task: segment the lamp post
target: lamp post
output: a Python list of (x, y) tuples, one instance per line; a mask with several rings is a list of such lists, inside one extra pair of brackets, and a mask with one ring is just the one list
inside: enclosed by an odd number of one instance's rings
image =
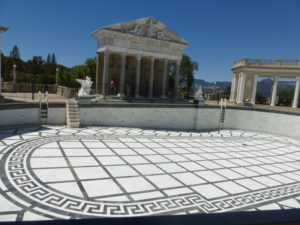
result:
[[(1, 47), (1, 39), (0, 41), (0, 102), (2, 102), (4, 98), (3, 99), (2, 92), (2, 80), (1, 65), (1, 58), (2, 54)], [(1, 26), (0, 27), (0, 34), (1, 34), (7, 31), (8, 29), (8, 28)]]
[(56, 68), (56, 82), (55, 80), (56, 87), (58, 84), (58, 80), (59, 72), (59, 68)]
[(16, 69), (17, 67), (15, 63), (13, 66), (13, 83), (16, 83), (17, 78)]

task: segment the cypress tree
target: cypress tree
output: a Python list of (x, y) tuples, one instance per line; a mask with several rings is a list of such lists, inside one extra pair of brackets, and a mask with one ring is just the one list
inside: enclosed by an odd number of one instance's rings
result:
[(51, 59), (51, 63), (56, 64), (57, 62), (56, 61), (56, 57), (54, 53), (53, 52)]
[(14, 59), (20, 59), (20, 55), (18, 47), (15, 45), (14, 44), (12, 51), (10, 53), (10, 57)]

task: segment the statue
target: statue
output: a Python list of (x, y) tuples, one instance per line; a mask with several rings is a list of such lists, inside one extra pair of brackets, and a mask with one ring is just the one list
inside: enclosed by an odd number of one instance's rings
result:
[(158, 31), (157, 34), (157, 39), (161, 40), (165, 40), (164, 31), (162, 30), (160, 31)]
[(202, 86), (198, 85), (196, 85), (197, 90), (195, 94), (193, 103), (196, 104), (200, 105), (204, 105), (205, 101), (203, 97), (203, 95)]
[(94, 82), (92, 82), (90, 77), (86, 76), (86, 80), (78, 79), (75, 80), (81, 84), (81, 89), (79, 91), (78, 95), (79, 97), (86, 96), (90, 96), (91, 87), (93, 83)]

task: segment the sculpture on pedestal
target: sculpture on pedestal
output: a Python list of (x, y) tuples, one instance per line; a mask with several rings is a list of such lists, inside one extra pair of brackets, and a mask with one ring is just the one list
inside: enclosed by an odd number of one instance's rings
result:
[(198, 85), (196, 85), (197, 91), (196, 91), (193, 103), (196, 104), (200, 105), (204, 105), (205, 103), (205, 99), (204, 101), (203, 95), (202, 86)]
[(78, 79), (75, 80), (81, 84), (81, 88), (78, 93), (79, 98), (80, 97), (85, 96), (90, 96), (91, 87), (93, 83), (94, 82), (92, 82), (90, 77), (86, 76), (86, 80)]

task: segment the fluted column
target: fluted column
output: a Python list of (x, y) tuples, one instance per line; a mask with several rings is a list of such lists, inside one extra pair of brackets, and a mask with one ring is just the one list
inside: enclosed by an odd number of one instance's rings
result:
[(257, 85), (257, 81), (258, 75), (254, 75), (253, 84), (252, 92), (251, 103), (254, 104), (255, 104), (256, 98)]
[(151, 58), (150, 56), (150, 70), (149, 83), (148, 98), (152, 98), (153, 96), (153, 89), (154, 73), (154, 65), (155, 59), (153, 55)]
[(163, 98), (166, 98), (166, 86), (167, 80), (168, 64), (168, 59), (166, 58), (164, 59), (163, 72), (162, 82), (161, 91), (161, 96), (159, 97)]
[(140, 80), (141, 64), (141, 57), (142, 59), (141, 55), (137, 55), (136, 58), (136, 69), (135, 84), (135, 97), (138, 98), (140, 97), (139, 93), (140, 87)]
[(122, 52), (124, 53), (121, 53), (121, 63), (120, 78), (119, 94), (120, 99), (125, 97), (124, 89), (125, 83), (124, 85), (125, 79), (125, 73), (126, 57), (126, 53)]
[(273, 89), (272, 93), (271, 106), (275, 106), (276, 100), (277, 91), (278, 83), (278, 79), (280, 79), (276, 76), (275, 78), (274, 76), (274, 82)]
[(296, 83), (295, 90), (294, 94), (293, 103), (292, 107), (295, 108), (299, 107), (298, 106), (299, 95), (300, 85), (300, 76), (296, 78)]
[(177, 60), (176, 63), (176, 70), (174, 82), (174, 98), (177, 98), (178, 96), (178, 95), (179, 89), (178, 91), (179, 86), (179, 82), (180, 66), (180, 60)]
[(241, 73), (240, 72), (237, 76), (237, 89), (235, 99), (236, 104), (239, 100), (240, 90), (241, 77)]
[(245, 73), (241, 73), (240, 76), (239, 91), (239, 93), (237, 103), (239, 104), (243, 103), (244, 93), (245, 85), (246, 75)]
[(104, 62), (103, 71), (103, 79), (102, 94), (104, 98), (105, 99), (106, 99), (107, 93), (107, 88), (109, 69), (109, 54), (110, 54), (108, 49), (107, 48), (104, 52), (104, 57), (103, 64)]
[(237, 78), (236, 80), (237, 76), (236, 73), (233, 73), (232, 77), (231, 88), (230, 97), (230, 101), (234, 102), (233, 101), (235, 100), (236, 86), (236, 82)]

